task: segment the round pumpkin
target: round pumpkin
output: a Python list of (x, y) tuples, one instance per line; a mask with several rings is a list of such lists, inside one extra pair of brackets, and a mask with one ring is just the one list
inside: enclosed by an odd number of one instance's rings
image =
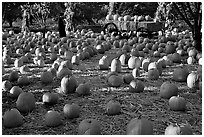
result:
[(129, 84), (130, 84), (131, 81), (135, 79), (134, 78), (132, 74), (125, 74), (124, 76), (123, 74), (123, 79), (124, 83)]
[(119, 61), (120, 60), (122, 66), (126, 66), (124, 65), (128, 64), (128, 61), (130, 57), (129, 55), (124, 53), (125, 54), (120, 55)]
[(140, 68), (141, 64), (141, 59), (140, 61), (139, 57), (137, 57), (133, 56), (129, 58), (128, 63), (128, 67), (129, 69)]
[(99, 69), (102, 70), (108, 70), (109, 68), (109, 61), (107, 57), (108, 56), (103, 56), (99, 61)]
[(177, 53), (173, 53), (172, 58), (173, 63), (180, 63), (181, 61), (181, 55)]
[(97, 120), (93, 119), (84, 119), (84, 120), (80, 122), (78, 129), (78, 134), (81, 135), (100, 135), (101, 133), (101, 126), (99, 122)]
[(118, 72), (118, 73), (121, 72), (121, 63), (119, 59), (117, 58), (116, 58), (112, 60), (111, 65), (111, 71)]
[(70, 119), (79, 117), (80, 112), (80, 108), (77, 104), (71, 103), (73, 104), (66, 104), (63, 108), (63, 112), (65, 117)]
[(160, 97), (167, 99), (171, 98), (173, 96), (177, 96), (178, 94), (178, 87), (172, 83), (168, 82), (165, 82), (161, 85), (160, 90)]
[(21, 67), (22, 65), (23, 67), (23, 60), (21, 59), (16, 59), (14, 63), (14, 66), (17, 68)]
[(25, 75), (20, 77), (19, 77), (17, 81), (18, 86), (26, 86), (30, 84), (30, 82), (29, 78)]
[(18, 71), (14, 71), (16, 70), (12, 71), (9, 75), (9, 81), (12, 82), (17, 81), (19, 77)]
[(23, 117), (20, 113), (16, 108), (12, 109), (8, 111), (7, 110), (3, 116), (2, 122), (4, 127), (9, 128), (13, 128), (18, 127), (22, 125), (23, 125)]
[(66, 94), (73, 93), (75, 92), (78, 85), (78, 84), (75, 77), (74, 76), (66, 75), (66, 76), (62, 78), (61, 83), (61, 89), (62, 93)]
[(59, 97), (57, 93), (44, 93), (42, 97), (42, 102), (47, 105), (51, 105), (56, 104), (58, 103)]
[(115, 115), (119, 113), (120, 113), (121, 109), (121, 106), (119, 102), (118, 101), (110, 100), (106, 105), (106, 113), (109, 115)]
[(135, 118), (133, 119), (128, 123), (127, 128), (126, 134), (129, 135), (153, 135), (153, 127), (152, 122), (148, 121), (150, 120), (144, 119), (139, 119)]
[(198, 88), (199, 86), (199, 75), (197, 73), (193, 72), (191, 72), (187, 77), (187, 86), (190, 88)]
[(18, 97), (23, 91), (20, 87), (16, 86), (14, 86), (10, 89), (9, 93), (10, 91), (10, 97), (14, 98), (18, 98)]
[(19, 70), (21, 74), (25, 74), (29, 72), (30, 72), (30, 70), (28, 66), (26, 65), (24, 65), (20, 67)]
[(158, 80), (159, 78), (159, 72), (157, 68), (153, 68), (153, 69), (148, 70), (148, 78), (151, 80)]
[(6, 80), (2, 82), (2, 89), (5, 91), (9, 91), (12, 87), (12, 85), (10, 81)]
[(176, 68), (173, 72), (173, 80), (175, 80), (177, 82), (186, 82), (187, 81), (187, 77), (189, 73), (188, 69), (187, 68), (183, 68), (179, 67), (181, 68)]
[(108, 77), (108, 85), (112, 87), (119, 87), (123, 84), (123, 80), (121, 76), (119, 75), (110, 75), (112, 76)]
[(43, 73), (42, 71), (41, 78), (41, 82), (44, 84), (48, 84), (52, 83), (53, 79), (53, 74), (49, 71), (44, 71)]
[(190, 125), (188, 124), (181, 124), (180, 126), (177, 124), (170, 124), (165, 130), (165, 135), (193, 135), (192, 129)]
[(33, 94), (29, 92), (22, 92), (18, 97), (18, 98), (16, 102), (16, 106), (18, 110), (22, 113), (28, 113), (32, 111), (35, 107), (35, 98)]
[(195, 64), (196, 61), (194, 57), (192, 56), (191, 56), (187, 58), (187, 63), (191, 65), (194, 64)]
[(50, 110), (51, 111), (48, 111), (45, 115), (45, 122), (46, 126), (51, 127), (56, 127), (62, 124), (62, 119), (59, 112)]
[(76, 93), (78, 93), (78, 95), (88, 95), (90, 92), (90, 84), (88, 83), (81, 83), (83, 84), (79, 84), (79, 85), (76, 89)]
[(72, 64), (75, 65), (79, 65), (80, 61), (80, 60), (79, 56), (75, 55), (73, 55), (71, 61)]
[(184, 111), (186, 108), (186, 102), (184, 98), (182, 97), (176, 96), (172, 96), (169, 100), (169, 105), (171, 110), (178, 111)]
[(72, 75), (72, 71), (70, 69), (66, 68), (63, 68), (57, 71), (57, 78), (60, 79), (61, 79), (67, 75)]
[(138, 80), (132, 80), (129, 85), (129, 91), (135, 93), (139, 93), (144, 91), (144, 83), (143, 85), (142, 81)]

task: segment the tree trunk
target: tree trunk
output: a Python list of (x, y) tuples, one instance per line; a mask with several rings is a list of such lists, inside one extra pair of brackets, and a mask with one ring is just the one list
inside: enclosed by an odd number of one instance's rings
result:
[(202, 39), (201, 41), (202, 37), (201, 32), (199, 30), (195, 29), (193, 35), (194, 42), (193, 46), (199, 51), (201, 52), (202, 50)]

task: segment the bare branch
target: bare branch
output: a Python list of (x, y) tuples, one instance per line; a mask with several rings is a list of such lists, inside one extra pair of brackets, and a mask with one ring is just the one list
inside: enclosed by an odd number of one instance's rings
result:
[(193, 28), (193, 26), (189, 20), (185, 18), (185, 17), (181, 12), (179, 8), (175, 2), (173, 2), (173, 6), (177, 9), (176, 10), (178, 13), (189, 26), (191, 28)]

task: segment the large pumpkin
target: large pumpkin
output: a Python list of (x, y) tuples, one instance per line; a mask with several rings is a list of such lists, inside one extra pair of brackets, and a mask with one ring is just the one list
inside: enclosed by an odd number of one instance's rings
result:
[(184, 111), (186, 108), (186, 102), (184, 98), (182, 97), (176, 96), (172, 96), (169, 100), (169, 106), (171, 110), (178, 111)]
[(41, 82), (44, 84), (48, 84), (52, 83), (53, 79), (53, 74), (49, 71), (44, 71), (46, 72), (42, 72), (41, 77)]
[(127, 132), (126, 130), (127, 135), (153, 135), (153, 127), (152, 123), (148, 120), (144, 119), (139, 119), (135, 118), (133, 119), (128, 123), (127, 128)]
[(9, 128), (13, 128), (18, 127), (22, 125), (23, 125), (23, 117), (18, 110), (14, 108), (15, 109), (12, 109), (8, 111), (7, 110), (3, 116), (2, 122), (4, 127)]
[(45, 122), (46, 126), (51, 127), (56, 127), (62, 124), (62, 119), (59, 112), (50, 110), (51, 111), (48, 111), (45, 115)]
[(74, 76), (66, 75), (61, 81), (61, 91), (65, 94), (74, 93), (75, 92), (78, 85), (78, 84)]
[(178, 94), (178, 87), (172, 83), (168, 82), (165, 82), (161, 85), (160, 90), (160, 95), (163, 99), (164, 98), (168, 99), (173, 96), (177, 96)]
[(107, 56), (103, 56), (99, 61), (99, 69), (102, 70), (108, 70), (109, 68), (109, 64), (110, 64)]
[(197, 73), (194, 72), (190, 73), (187, 77), (187, 86), (190, 88), (198, 88), (199, 86), (199, 75)]
[(32, 111), (35, 107), (35, 98), (33, 94), (29, 92), (22, 92), (18, 97), (18, 98), (16, 102), (16, 106), (18, 110), (22, 113), (28, 113)]
[(65, 117), (70, 119), (79, 117), (80, 112), (80, 108), (77, 104), (71, 103), (73, 104), (66, 104), (63, 108), (63, 112)]
[(108, 77), (108, 85), (112, 87), (119, 87), (123, 84), (123, 80), (121, 76), (119, 75), (110, 75), (112, 76)]
[(153, 69), (148, 70), (148, 78), (151, 80), (155, 80), (159, 79), (159, 72), (157, 68), (153, 68)]
[(187, 81), (187, 77), (189, 73), (188, 69), (183, 67), (183, 69), (181, 66), (180, 68), (176, 68), (173, 73), (173, 80), (177, 81), (178, 82), (186, 82)]
[(141, 64), (141, 61), (139, 57), (138, 57), (133, 56), (129, 58), (128, 63), (128, 67), (129, 69), (140, 68)]
[(84, 119), (84, 120), (80, 122), (78, 129), (78, 134), (81, 135), (100, 135), (101, 133), (101, 126), (99, 122), (97, 120), (93, 119)]

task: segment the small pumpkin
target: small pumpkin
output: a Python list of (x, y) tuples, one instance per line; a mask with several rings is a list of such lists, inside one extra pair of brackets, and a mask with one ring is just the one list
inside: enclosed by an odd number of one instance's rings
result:
[(188, 124), (180, 124), (182, 125), (174, 124), (170, 124), (165, 130), (165, 135), (193, 135), (192, 129), (190, 125)]
[(30, 79), (25, 75), (20, 77), (19, 77), (17, 81), (18, 86), (26, 86), (30, 84)]
[(5, 91), (9, 91), (12, 87), (12, 85), (10, 81), (6, 80), (2, 82), (2, 89)]
[(108, 85), (112, 87), (119, 87), (123, 84), (123, 80), (121, 76), (119, 75), (112, 75), (108, 77)]
[(144, 91), (144, 83), (143, 85), (142, 81), (138, 80), (134, 79), (136, 80), (132, 80), (129, 85), (129, 91), (135, 93), (139, 93)]
[(190, 88), (198, 88), (199, 86), (199, 75), (195, 72), (191, 72), (187, 77), (187, 86)]
[(153, 69), (148, 70), (148, 78), (151, 80), (158, 80), (159, 78), (159, 72), (157, 68), (153, 68)]
[(72, 64), (75, 65), (79, 65), (80, 61), (80, 60), (79, 56), (75, 55), (73, 55), (71, 61)]
[(53, 105), (58, 103), (59, 97), (57, 93), (50, 93), (46, 92), (48, 93), (44, 93), (42, 97), (42, 100), (44, 104), (49, 105)]
[(169, 100), (169, 105), (171, 110), (178, 111), (184, 111), (186, 108), (186, 100), (182, 97), (176, 96), (172, 96)]
[(99, 61), (99, 69), (102, 70), (108, 70), (109, 68), (109, 64), (110, 64), (107, 56), (103, 56)]
[(174, 84), (169, 82), (165, 82), (161, 85), (160, 90), (160, 97), (168, 99), (172, 97), (173, 96), (177, 96), (178, 94), (178, 87)]
[(48, 84), (52, 83), (53, 79), (53, 74), (49, 71), (45, 71), (41, 73), (41, 82), (44, 84)]
[(3, 119), (2, 123), (3, 121), (3, 126), (7, 128), (13, 128), (18, 127), (22, 125), (23, 125), (23, 117), (20, 113), (16, 108), (13, 108), (13, 109), (6, 111), (4, 115), (3, 114)]
[(125, 74), (124, 76), (123, 74), (123, 79), (124, 83), (129, 84), (130, 84), (131, 81), (135, 79), (134, 78), (132, 74)]
[(79, 93), (77, 94), (81, 96), (82, 95), (86, 95), (90, 94), (90, 84), (88, 83), (83, 83), (79, 84), (79, 85), (76, 89), (76, 93)]
[(26, 65), (24, 65), (20, 67), (19, 70), (21, 74), (25, 74), (29, 72), (30, 72), (30, 68)]
[(106, 105), (106, 113), (109, 115), (115, 115), (119, 113), (120, 113), (121, 109), (121, 106), (119, 102), (118, 101), (110, 100)]
[(81, 135), (100, 135), (101, 133), (101, 126), (99, 122), (100, 121), (98, 121), (95, 119), (85, 119), (81, 121), (78, 128), (78, 134)]
[(10, 97), (13, 98), (18, 98), (18, 96), (24, 91), (18, 86), (14, 86), (10, 89), (9, 93), (10, 91)]
[(18, 71), (14, 71), (16, 70), (12, 71), (9, 75), (9, 81), (12, 82), (17, 81), (19, 77)]
[(61, 89), (62, 93), (66, 94), (73, 93), (75, 92), (78, 85), (78, 84), (75, 77), (74, 76), (66, 75), (66, 76), (62, 78), (61, 83)]
[(78, 105), (74, 103), (70, 104), (66, 104), (63, 109), (63, 112), (65, 117), (70, 119), (79, 117), (80, 111), (80, 109), (79, 105)]
[(121, 73), (121, 63), (119, 59), (117, 58), (116, 58), (112, 60), (111, 65), (111, 71), (114, 71), (119, 73), (120, 71)]
[(126, 133), (128, 135), (153, 135), (153, 127), (152, 122), (146, 119), (139, 119), (135, 118), (133, 119), (128, 123)]
[(72, 71), (70, 69), (66, 68), (63, 68), (57, 71), (57, 77), (58, 79), (62, 79), (64, 76), (68, 75), (72, 75)]
[(23, 60), (21, 59), (16, 59), (14, 63), (14, 66), (17, 68), (21, 67), (22, 65), (23, 67)]
[(45, 122), (46, 126), (51, 127), (56, 127), (62, 124), (62, 119), (59, 112), (50, 110), (51, 111), (48, 111), (45, 115)]
[(33, 94), (29, 92), (22, 92), (18, 97), (18, 98), (16, 102), (16, 106), (18, 110), (22, 113), (28, 113), (32, 111), (35, 107), (35, 98)]

